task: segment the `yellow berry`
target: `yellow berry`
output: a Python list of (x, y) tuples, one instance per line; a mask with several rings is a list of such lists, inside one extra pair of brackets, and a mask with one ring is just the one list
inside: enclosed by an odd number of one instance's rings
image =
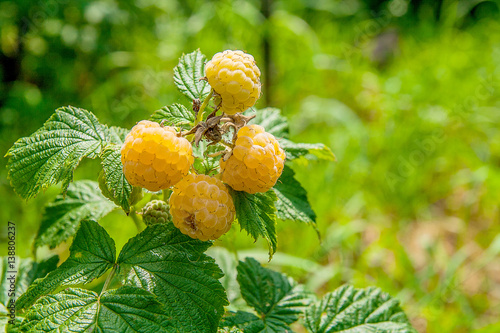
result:
[(189, 174), (174, 186), (169, 201), (170, 207), (170, 211), (174, 225), (183, 233), (193, 238), (199, 239), (203, 241), (217, 239), (229, 230), (234, 219), (235, 213), (235, 208), (231, 197), (226, 186), (218, 179), (202, 174), (199, 175)]
[(145, 120), (138, 123), (127, 136), (121, 150), (121, 159), (125, 177), (131, 185), (145, 188), (151, 191), (157, 191), (168, 188), (180, 181), (184, 176), (188, 174), (190, 168), (194, 161), (191, 144), (186, 139), (176, 136), (174, 127), (164, 127), (157, 123)]
[(260, 76), (260, 72), (252, 56), (241, 51), (235, 51), (227, 50), (221, 53), (217, 53), (207, 64), (205, 70), (208, 81), (210, 85), (221, 98), (221, 109), (227, 114), (233, 114), (244, 111), (255, 104), (260, 95), (261, 89)]
[(282, 172), (286, 156), (284, 152), (279, 146), (279, 144), (274, 136), (265, 132), (264, 128), (258, 125), (248, 125), (239, 129), (233, 150), (231, 156), (225, 161), (221, 159), (220, 164), (222, 175), (222, 181), (238, 191), (244, 191), (249, 193), (266, 192), (275, 185)]

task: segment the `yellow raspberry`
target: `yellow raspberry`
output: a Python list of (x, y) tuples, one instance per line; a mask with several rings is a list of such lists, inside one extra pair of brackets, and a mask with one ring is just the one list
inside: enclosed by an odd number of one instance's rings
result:
[(210, 85), (221, 98), (221, 108), (225, 113), (230, 115), (244, 111), (255, 104), (260, 95), (261, 90), (260, 75), (260, 71), (256, 64), (252, 55), (239, 51), (226, 50), (225, 52), (215, 54), (205, 67), (206, 76)]
[(234, 219), (235, 213), (235, 208), (231, 197), (226, 186), (219, 180), (213, 177), (201, 174), (199, 175), (189, 174), (173, 187), (173, 192), (169, 198), (170, 211), (174, 225), (183, 233), (193, 238), (199, 239), (203, 241), (217, 239), (229, 230)]
[(127, 136), (121, 150), (121, 158), (124, 174), (129, 183), (134, 186), (139, 186), (147, 189), (151, 191), (157, 191), (168, 188), (180, 181), (188, 172), (194, 161), (192, 153), (192, 147), (188, 140), (177, 136), (174, 128), (167, 126), (163, 127), (158, 123), (144, 120), (138, 123)]
[(231, 186), (234, 190), (247, 192), (253, 194), (259, 192), (266, 192), (275, 185), (283, 170), (285, 158), (285, 154), (272, 134), (266, 133), (263, 127), (258, 125), (248, 125), (241, 128), (237, 134), (237, 139), (231, 155), (225, 162), (222, 158), (220, 164), (222, 175), (222, 181)]

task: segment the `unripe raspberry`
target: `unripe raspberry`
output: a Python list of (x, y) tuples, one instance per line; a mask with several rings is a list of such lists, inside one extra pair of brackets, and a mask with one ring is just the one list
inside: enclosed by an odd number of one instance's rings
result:
[(169, 205), (165, 202), (161, 200), (152, 200), (145, 205), (142, 211), (142, 215), (144, 223), (149, 226), (156, 224), (164, 224), (172, 220), (172, 218), (169, 212)]
[(169, 199), (170, 209), (174, 224), (183, 233), (193, 238), (199, 239), (204, 241), (216, 239), (229, 230), (234, 219), (235, 213), (235, 209), (232, 198), (229, 193), (227, 187), (219, 180), (213, 177), (201, 174), (199, 175), (189, 174), (173, 187), (173, 192)]
[(227, 50), (223, 52), (215, 54), (205, 67), (206, 76), (210, 85), (220, 96), (221, 100), (221, 109), (226, 113), (230, 115), (244, 111), (255, 104), (260, 95), (261, 90), (260, 75), (260, 71), (255, 62), (254, 57), (241, 51), (235, 51)]
[(147, 189), (151, 191), (158, 191), (162, 189), (166, 189), (180, 181), (188, 172), (194, 161), (192, 153), (192, 147), (188, 140), (177, 136), (174, 128), (167, 126), (163, 127), (158, 123), (144, 120), (138, 123), (127, 136), (121, 151), (121, 158), (124, 174), (129, 183), (134, 186), (139, 186)]
[(282, 173), (286, 156), (273, 135), (265, 132), (264, 128), (258, 125), (248, 125), (241, 128), (237, 134), (237, 139), (231, 155), (225, 162), (222, 158), (220, 164), (222, 175), (222, 181), (228, 184), (236, 191), (244, 191), (250, 193), (265, 192), (272, 188)]

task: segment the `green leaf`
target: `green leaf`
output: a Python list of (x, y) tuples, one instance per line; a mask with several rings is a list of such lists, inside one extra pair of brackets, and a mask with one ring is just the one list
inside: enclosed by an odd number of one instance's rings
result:
[(130, 131), (130, 130), (124, 128), (113, 126), (109, 128), (108, 128), (106, 133), (107, 141), (110, 143), (121, 145), (124, 143), (126, 137)]
[(57, 294), (43, 297), (35, 304), (26, 315), (22, 329), (26, 331), (47, 332), (64, 332), (68, 331), (75, 332), (121, 332), (125, 333), (140, 332), (176, 332), (170, 323), (170, 318), (163, 314), (164, 310), (154, 295), (142, 289), (131, 287), (124, 287), (104, 292), (101, 296), (90, 290), (69, 288)]
[(264, 268), (254, 258), (247, 258), (239, 263), (237, 280), (240, 285), (242, 297), (244, 298), (248, 305), (252, 306), (263, 319), (267, 326), (271, 326), (276, 325), (286, 327), (282, 323), (290, 324), (296, 321), (305, 308), (310, 302), (309, 294), (304, 291), (301, 285), (299, 285), (292, 279), (283, 274)]
[(253, 333), (266, 332), (266, 325), (264, 321), (260, 318), (254, 314), (248, 312), (242, 311), (235, 312), (231, 312), (224, 319), (221, 323), (221, 326), (228, 328), (235, 328), (239, 329), (244, 332), (249, 333)]
[(289, 140), (289, 130), (287, 118), (281, 115), (281, 111), (276, 108), (266, 108), (253, 112), (246, 111), (245, 115), (251, 115), (255, 114), (256, 117), (249, 122), (251, 123), (261, 125), (266, 129), (266, 132), (273, 134), (278, 140), (281, 147), (285, 150), (288, 160), (292, 160), (302, 156), (309, 158), (311, 155), (324, 160), (330, 160), (334, 161), (335, 157), (331, 150), (322, 143), (313, 144), (305, 143), (296, 143)]
[(206, 57), (198, 50), (186, 55), (182, 55), (177, 66), (174, 69), (174, 81), (179, 90), (191, 100), (198, 99), (203, 100), (209, 93), (211, 89), (207, 81), (201, 79), (205, 76), (204, 71)]
[(16, 304), (18, 309), (22, 309), (32, 304), (40, 297), (53, 291), (60, 286), (82, 284), (88, 283), (101, 276), (109, 269), (113, 266), (116, 255), (115, 244), (103, 228), (94, 221), (82, 221), (70, 249), (70, 256), (62, 265), (55, 270), (49, 273), (45, 278), (36, 280), (22, 296), (18, 300)]
[[(22, 285), (29, 285), (33, 279), (29, 277), (28, 272), (31, 270), (33, 262), (31, 259), (22, 259), (16, 256), (6, 257), (0, 257), (0, 315), (5, 315), (9, 313), (9, 303), (12, 298), (15, 298), (24, 291), (20, 290)], [(15, 295), (17, 291), (19, 294)]]
[(232, 328), (219, 328), (217, 332), (220, 333), (244, 333), (244, 331), (239, 329), (239, 328), (234, 327)]
[[(101, 155), (103, 171), (102, 175), (104, 184), (99, 184), (104, 195), (107, 197), (120, 207), (128, 214), (132, 205), (136, 203), (141, 198), (142, 192), (141, 188), (137, 187), (134, 187), (128, 183), (123, 172), (123, 165), (121, 161), (121, 146), (114, 144), (109, 144), (103, 151)], [(103, 190), (102, 186), (106, 186)]]
[(238, 268), (238, 274), (237, 279), (240, 285), (242, 296), (248, 304), (256, 310), (258, 316), (245, 312), (239, 311), (231, 316), (225, 318), (224, 325), (229, 326), (235, 326), (247, 332), (291, 332), (289, 325), (296, 321), (310, 303), (310, 294), (304, 291), (302, 286), (298, 284), (292, 279), (283, 274), (264, 268), (254, 258), (247, 258), (244, 262), (240, 261)]
[(105, 140), (105, 127), (99, 123), (97, 119), (91, 112), (70, 106), (59, 108), (40, 129), (30, 136), (19, 139), (9, 150), (5, 156), (10, 158), (7, 164), (8, 176), (14, 189), (19, 196), (25, 199), (33, 198), (41, 189), (45, 189), (49, 186), (62, 182), (62, 188), (64, 192), (72, 180), (74, 170), (83, 157), (93, 158), (97, 157)]
[(280, 145), (285, 151), (288, 160), (292, 160), (298, 158), (302, 156), (308, 159), (311, 159), (311, 155), (319, 159), (332, 161), (336, 160), (335, 156), (332, 151), (328, 147), (321, 143), (312, 144), (306, 143), (295, 143), (287, 139), (282, 139), (278, 141)]
[(127, 286), (105, 292), (100, 299), (101, 306), (99, 312), (96, 327), (98, 331), (111, 332), (143, 332), (147, 333), (154, 332), (177, 332), (172, 323), (172, 319), (165, 314), (165, 309), (155, 296), (143, 289)]
[(162, 225), (153, 225), (129, 241), (123, 248), (118, 259), (120, 273), (130, 270), (126, 283), (142, 287), (157, 295), (160, 301), (165, 304), (166, 312), (173, 318), (174, 326), (181, 332), (216, 332), (219, 321), (224, 312), (224, 306), (228, 304), (225, 292), (218, 279), (222, 277), (222, 272), (213, 259), (203, 253), (212, 243), (199, 241), (182, 234), (178, 229)]
[[(45, 277), (46, 275), (57, 268), (57, 265), (59, 261), (59, 257), (58, 255), (54, 255), (38, 263), (33, 263), (33, 267), (32, 271), (33, 279), (34, 280)], [(23, 290), (23, 293), (28, 289), (29, 285), (28, 283)]]
[(0, 257), (0, 315), (7, 315), (9, 312), (10, 299), (16, 299), (27, 290), (30, 284), (37, 278), (45, 276), (48, 272), (53, 270), (56, 268), (59, 256), (55, 255), (39, 263), (35, 262), (29, 258), (22, 259), (16, 256), (10, 256)]
[(287, 118), (281, 115), (280, 109), (268, 107), (254, 112), (246, 112), (244, 113), (250, 116), (254, 114), (256, 117), (251, 120), (250, 123), (255, 124), (261, 125), (265, 128), (267, 132), (273, 135), (278, 139), (284, 138), (288, 138), (289, 133), (289, 129), (288, 125)]
[(276, 203), (277, 215), (279, 219), (286, 220), (300, 221), (311, 224), (316, 228), (316, 215), (312, 209), (307, 198), (307, 192), (295, 178), (295, 172), (285, 164), (282, 174), (274, 187), (274, 190), (278, 198)]
[(275, 202), (277, 198), (275, 193), (272, 189), (265, 193), (250, 194), (242, 191), (235, 191), (231, 189), (230, 191), (235, 205), (237, 219), (242, 229), (246, 230), (255, 240), (260, 236), (264, 237), (267, 241), (269, 246), (269, 253), (270, 259), (275, 252), (276, 252), (277, 238), (275, 227), (276, 223), (276, 215)]
[(0, 317), (0, 332), (15, 333), (20, 332), (21, 322), (22, 324), (23, 317), (21, 317), (16, 315), (15, 319), (5, 316), (4, 317)]
[(211, 157), (208, 155), (217, 153), (226, 149), (218, 145), (210, 145), (209, 147), (207, 140), (203, 140), (200, 141), (198, 146), (193, 145), (193, 154), (196, 158), (193, 166), (200, 174), (214, 175), (219, 172), (219, 163), (222, 155)]
[(233, 307), (237, 306), (238, 301), (241, 300), (241, 296), (238, 284), (236, 280), (237, 272), (237, 261), (235, 253), (230, 251), (224, 247), (214, 246), (211, 246), (206, 253), (216, 260), (216, 262), (223, 272), (224, 276), (220, 280), (225, 290), (230, 304), (229, 307)]
[(160, 109), (156, 111), (151, 115), (150, 120), (160, 123), (164, 121), (166, 125), (180, 127), (186, 130), (190, 129), (195, 121), (195, 117), (193, 112), (189, 111), (184, 105), (178, 104), (174, 104), (170, 106), (165, 106)]
[(364, 289), (356, 289), (351, 286), (345, 285), (324, 296), (322, 300), (313, 304), (306, 310), (305, 325), (312, 333), (327, 333), (338, 332), (353, 333), (357, 332), (398, 333), (417, 333), (412, 327), (403, 311), (399, 306), (399, 302), (388, 294), (381, 291), (380, 289), (371, 287)]
[(71, 183), (66, 194), (57, 196), (55, 200), (47, 205), (43, 215), (41, 224), (34, 242), (35, 247), (46, 245), (53, 248), (75, 234), (77, 228), (81, 221), (88, 219), (98, 220), (113, 210), (116, 206), (104, 197), (101, 193), (97, 182), (88, 180), (82, 180)]
[(23, 322), (22, 331), (39, 332), (63, 332), (67, 331), (78, 332), (83, 332), (91, 328), (95, 321), (98, 309), (97, 294), (91, 290), (75, 289), (70, 288), (54, 295), (49, 295), (42, 298), (35, 303), (26, 314), (25, 319)]

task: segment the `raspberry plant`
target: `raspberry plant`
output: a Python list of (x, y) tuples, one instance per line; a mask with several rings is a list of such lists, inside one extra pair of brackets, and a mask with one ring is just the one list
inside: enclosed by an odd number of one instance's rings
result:
[[(301, 221), (316, 228), (316, 217), (308, 201), (306, 191), (295, 178), (291, 166), (296, 160), (319, 159), (334, 159), (332, 152), (322, 144), (302, 144), (289, 141), (287, 121), (277, 109), (248, 110), (260, 95), (260, 72), (252, 57), (240, 51), (228, 51), (215, 55), (205, 68), (205, 56), (198, 51), (182, 56), (174, 72), (175, 85), (193, 102), (187, 107), (178, 103), (164, 107), (153, 113), (149, 120), (141, 120), (132, 130), (101, 124), (92, 112), (71, 106), (59, 108), (41, 128), (30, 136), (19, 139), (7, 153), (9, 178), (16, 193), (24, 199), (30, 199), (49, 186), (62, 183), (62, 193), (46, 207), (33, 247), (54, 247), (73, 236), (69, 258), (57, 267), (58, 256), (39, 261), (20, 258), (17, 281), (16, 320), (9, 321), (7, 307), (12, 297), (0, 292), (1, 323), (10, 331), (33, 332), (289, 332), (298, 319), (309, 332), (414, 332), (397, 300), (375, 288), (357, 289), (345, 285), (320, 299), (286, 275), (267, 269), (251, 257), (234, 264), (238, 288), (225, 290), (233, 274), (226, 276), (213, 258), (204, 253), (214, 244), (211, 240), (220, 237), (236, 223), (254, 239), (262, 237), (268, 242), (270, 261), (277, 248), (276, 221)], [(117, 207), (134, 218), (141, 211), (146, 228), (134, 237), (117, 253), (114, 242), (98, 221)], [(73, 172), (83, 158), (100, 159), (102, 168), (97, 181), (89, 180), (72, 181)], [(107, 276), (99, 293), (84, 287), (101, 276)], [(6, 258), (2, 258), (0, 268), (2, 277), (8, 269)], [(149, 202), (140, 207), (144, 195)], [(156, 200), (161, 193), (165, 201)]]

